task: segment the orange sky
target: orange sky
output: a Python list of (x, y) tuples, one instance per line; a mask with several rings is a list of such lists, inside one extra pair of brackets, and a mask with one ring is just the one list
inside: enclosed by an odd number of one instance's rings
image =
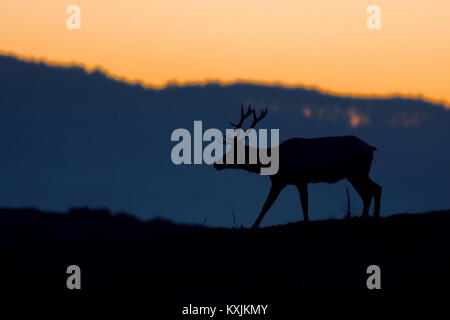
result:
[[(316, 86), (329, 91), (362, 95), (385, 95), (397, 93), (416, 96), (421, 95), (433, 100), (450, 102), (450, 0), (344, 0), (90, 0), (0, 0), (0, 52), (56, 62), (82, 64), (89, 68), (99, 66), (116, 76), (157, 86), (163, 85), (169, 81), (186, 82), (199, 82), (212, 79), (228, 82), (240, 79), (258, 82), (280, 82), (287, 85)], [(81, 30), (67, 30), (66, 25), (66, 7), (75, 3), (81, 7)], [(381, 8), (381, 30), (367, 30), (366, 25), (366, 8), (374, 3)]]

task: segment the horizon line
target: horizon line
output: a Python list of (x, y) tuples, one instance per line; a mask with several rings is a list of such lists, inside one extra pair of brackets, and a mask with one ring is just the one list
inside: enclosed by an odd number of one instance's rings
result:
[(156, 84), (147, 82), (141, 79), (131, 79), (125, 76), (117, 74), (99, 65), (89, 67), (82, 63), (76, 61), (68, 62), (63, 62), (41, 57), (35, 57), (18, 54), (12, 51), (8, 51), (0, 50), (0, 56), (9, 57), (29, 63), (44, 64), (50, 67), (77, 68), (81, 68), (87, 73), (101, 72), (110, 79), (132, 85), (137, 85), (146, 89), (163, 90), (175, 86), (181, 87), (190, 86), (205, 86), (209, 84), (218, 84), (223, 86), (227, 86), (237, 84), (244, 84), (266, 86), (279, 87), (287, 89), (304, 89), (318, 92), (322, 94), (345, 98), (368, 99), (387, 99), (398, 98), (414, 100), (420, 100), (442, 106), (446, 109), (450, 109), (450, 102), (445, 99), (440, 99), (428, 97), (419, 92), (415, 94), (411, 93), (406, 94), (397, 92), (382, 94), (372, 94), (345, 92), (341, 92), (330, 89), (324, 88), (318, 85), (308, 85), (300, 83), (286, 83), (280, 80), (269, 81), (241, 78), (237, 78), (233, 80), (225, 80), (210, 78), (202, 80), (192, 80), (180, 81), (175, 79), (169, 80), (162, 84)]

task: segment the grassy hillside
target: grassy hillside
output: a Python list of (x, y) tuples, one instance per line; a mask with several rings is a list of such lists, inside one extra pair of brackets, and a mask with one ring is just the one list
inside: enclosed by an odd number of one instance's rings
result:
[[(270, 227), (254, 231), (243, 229), (214, 229), (197, 226), (177, 225), (165, 220), (143, 222), (124, 214), (112, 215), (106, 210), (77, 209), (65, 214), (46, 213), (30, 209), (16, 210), (0, 209), (0, 241), (2, 260), (0, 271), (1, 296), (21, 296), (59, 297), (64, 295), (116, 299), (139, 296), (168, 302), (205, 301), (270, 301), (295, 299), (304, 295), (374, 294), (366, 289), (366, 267), (375, 263), (381, 267), (382, 294), (435, 294), (445, 290), (450, 283), (449, 271), (450, 211), (431, 212), (422, 214), (399, 214), (376, 221), (365, 221), (361, 219), (316, 221), (307, 226), (301, 223)], [(82, 290), (75, 292), (66, 289), (66, 267), (72, 264), (80, 265), (82, 272)]]

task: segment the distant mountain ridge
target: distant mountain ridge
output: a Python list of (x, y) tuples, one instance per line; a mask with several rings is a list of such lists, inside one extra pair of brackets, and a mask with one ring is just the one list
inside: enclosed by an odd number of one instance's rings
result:
[[(252, 103), (257, 108), (268, 107), (270, 113), (260, 126), (280, 129), (281, 140), (296, 136), (307, 137), (355, 134), (378, 148), (373, 164), (372, 177), (383, 186), (382, 211), (384, 215), (401, 211), (419, 212), (450, 207), (450, 151), (447, 146), (450, 135), (450, 111), (439, 105), (420, 100), (398, 98), (378, 99), (334, 96), (307, 89), (249, 84), (168, 86), (160, 91), (111, 79), (98, 71), (90, 73), (79, 67), (51, 67), (41, 63), (25, 62), (10, 56), (0, 56), (0, 176), (0, 206), (16, 207), (31, 206), (49, 210), (63, 211), (72, 206), (110, 207), (114, 211), (127, 211), (145, 219), (155, 216), (162, 216), (177, 222), (207, 223), (213, 225), (231, 225), (233, 209), (240, 224), (250, 224), (256, 218), (267, 192), (268, 178), (236, 171), (218, 172), (207, 166), (175, 166), (170, 162), (171, 132), (180, 127), (192, 130), (193, 120), (202, 120), (205, 127), (228, 128), (230, 120), (237, 120), (240, 104)], [(346, 182), (335, 185), (313, 185), (310, 191), (310, 215), (312, 219), (328, 218), (330, 214), (340, 218), (344, 214)], [(286, 189), (266, 216), (265, 225), (302, 220), (298, 196), (294, 189)], [(352, 206), (356, 212), (361, 206), (358, 197), (352, 192)]]

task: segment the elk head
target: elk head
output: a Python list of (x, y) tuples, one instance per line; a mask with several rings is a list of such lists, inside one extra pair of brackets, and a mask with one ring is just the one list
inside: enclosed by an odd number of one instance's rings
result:
[[(231, 122), (231, 124), (235, 129), (231, 129), (227, 130), (226, 138), (223, 143), (230, 146), (229, 151), (220, 159), (215, 162), (214, 167), (218, 170), (229, 168), (238, 169), (243, 169), (252, 172), (260, 172), (262, 166), (268, 163), (268, 161), (262, 161), (260, 151), (257, 147), (258, 138), (254, 129), (257, 124), (267, 115), (268, 110), (262, 110), (259, 116), (257, 114), (255, 110), (249, 105), (247, 110), (245, 113), (243, 105), (241, 105), (241, 117), (238, 123)], [(253, 119), (251, 124), (247, 129), (243, 129), (243, 124), (245, 120), (253, 115)], [(248, 138), (250, 145), (246, 145), (244, 141)], [(267, 148), (265, 152), (267, 156)]]

